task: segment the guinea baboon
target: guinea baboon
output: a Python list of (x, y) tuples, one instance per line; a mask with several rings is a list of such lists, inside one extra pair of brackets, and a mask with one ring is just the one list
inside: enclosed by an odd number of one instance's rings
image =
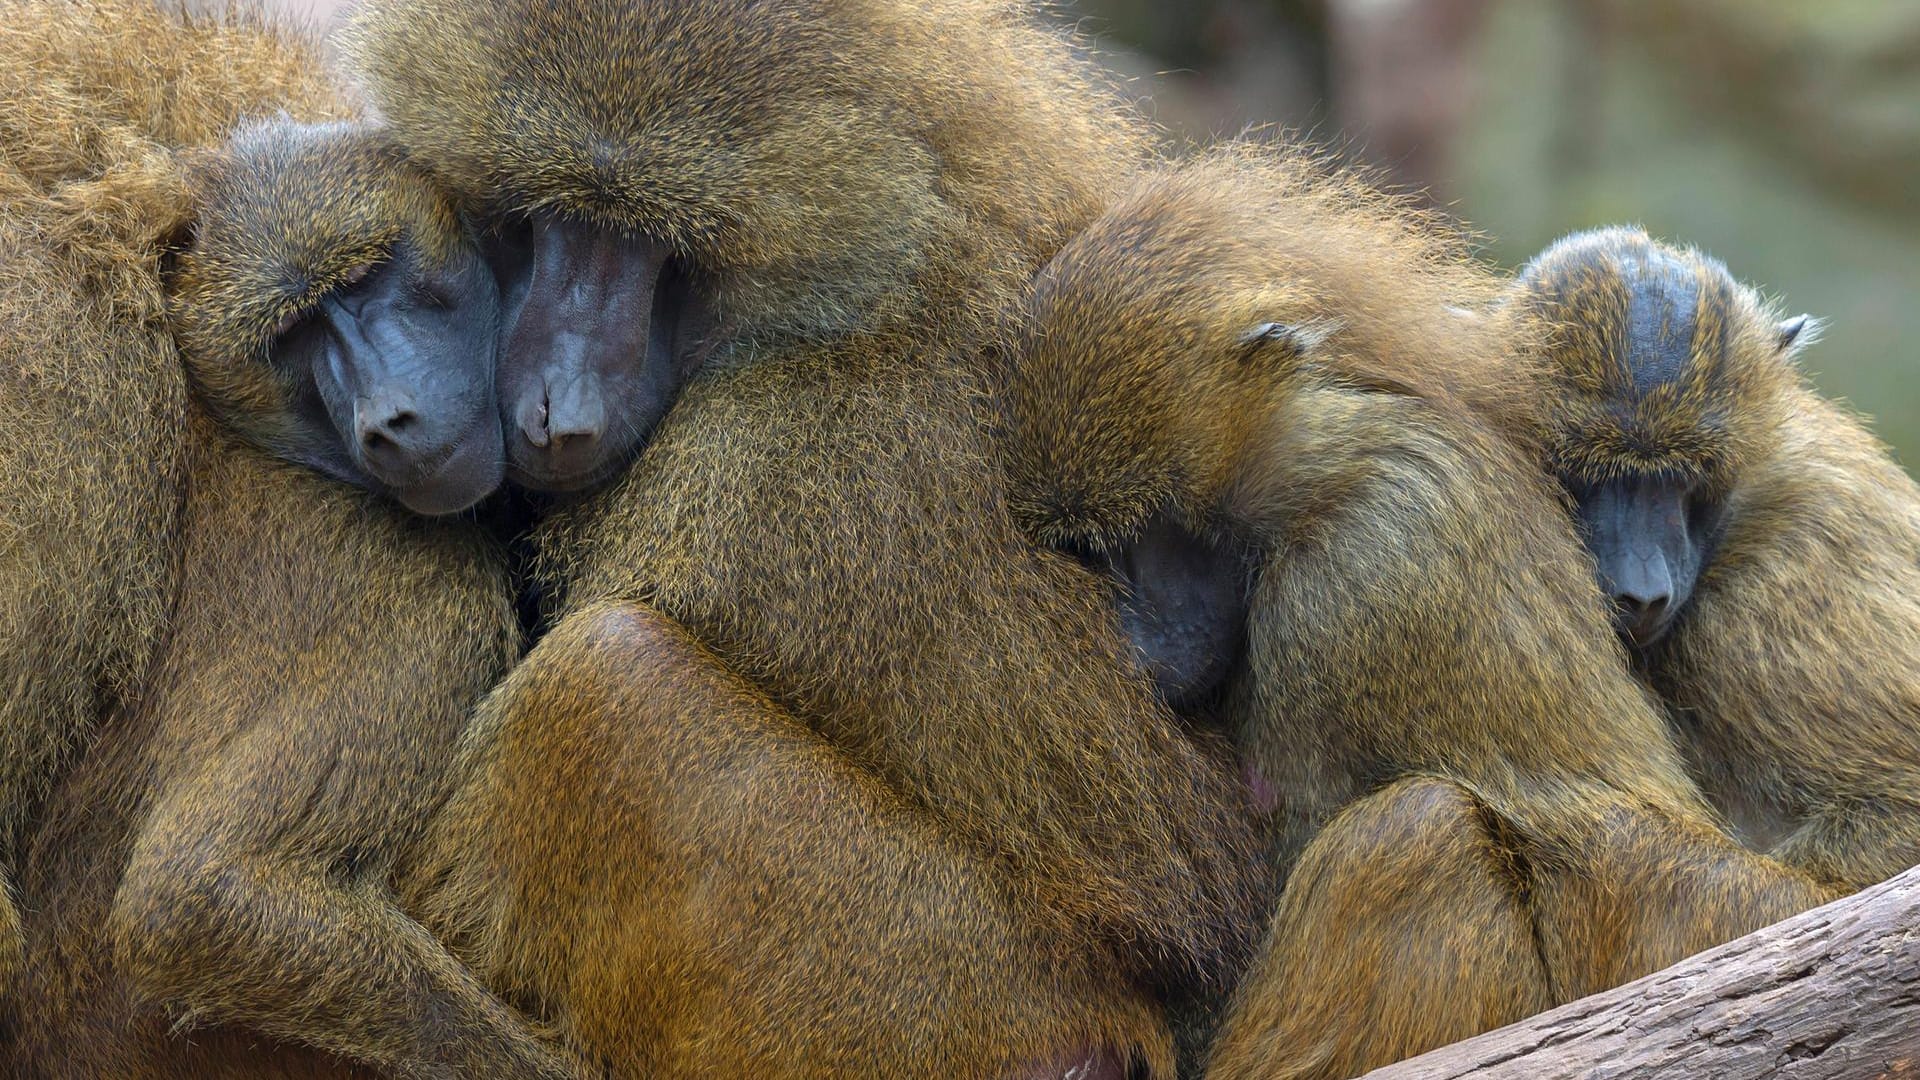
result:
[[(166, 398), (179, 472), (161, 472), (179, 521), (164, 532), (137, 538), (171, 574), (149, 662), (121, 688), (90, 751), (60, 785), (34, 833), (22, 882), (28, 946), (11, 1068), (19, 1075), (193, 1076), (340, 1069), (316, 1049), (402, 1076), (574, 1076), (577, 1070), (395, 904), (387, 878), (453, 779), (448, 766), (472, 705), (504, 672), (520, 641), (504, 553), (473, 521), (419, 521), (375, 492), (443, 511), (482, 497), (502, 475), (490, 365), (499, 303), (491, 275), (434, 187), (367, 130), (283, 122), (240, 130), (217, 152), (170, 145), (135, 123), (102, 152), (140, 151), (136, 163), (191, 194), (191, 215), (145, 221), (146, 204), (107, 203), (149, 230), (85, 253), (123, 276), (128, 304), (107, 296), (67, 311), (75, 326), (37, 328), (57, 373), (76, 380), (129, 350), (147, 366), (82, 388), (127, 397), (97, 405), (103, 414), (142, 407), (140, 370), (195, 392)], [(146, 24), (118, 59), (191, 51), (202, 34), (226, 35), (231, 44), (199, 51), (211, 64), (259, 63), (251, 74), (270, 84), (268, 61), (311, 54), (270, 45), (272, 30), (236, 17), (210, 25), (132, 5), (105, 5)], [(228, 118), (275, 104), (227, 102), (187, 71), (152, 97)], [(136, 448), (100, 446), (67, 468), (68, 495), (107, 515), (91, 473)], [(163, 269), (168, 227), (193, 224), (169, 281)], [(57, 185), (47, 198), (73, 215), (97, 213), (76, 190)], [(350, 487), (270, 456), (269, 449), (355, 480)], [(61, 25), (63, 5), (13, 12)], [(63, 218), (61, 242), (84, 242), (83, 225)], [(475, 352), (406, 352), (428, 340)], [(86, 94), (74, 94), (75, 123), (94, 112)], [(207, 1041), (178, 1037), (186, 1026), (215, 1028)], [(86, 296), (94, 283), (83, 275), (65, 285)]]
[[(614, 486), (561, 507), (537, 534), (539, 574), (559, 594), (556, 624), (488, 709), (508, 777), (631, 769), (619, 726), (556, 759), (532, 735), (563, 700), (627, 702), (648, 674), (593, 660), (588, 643), (666, 618), (691, 635), (707, 686), (749, 685), (766, 698), (707, 719), (713, 751), (771, 740), (841, 762), (827, 775), (855, 805), (888, 790), (904, 805), (893, 852), (927, 848), (918, 830), (937, 829), (988, 868), (1029, 928), (1102, 966), (1109, 955), (1137, 992), (1176, 995), (1229, 982), (1258, 928), (1244, 819), (1230, 773), (1161, 706), (1131, 662), (1096, 579), (1068, 560), (1035, 550), (1015, 529), (992, 452), (987, 351), (998, 311), (1036, 267), (1105, 201), (1140, 157), (1140, 136), (1055, 36), (1032, 28), (1022, 6), (992, 2), (649, 3), (367, 3), (349, 45), (376, 105), (413, 157), (442, 177), (498, 232), (509, 318), (501, 360), (511, 477), (555, 489), (593, 481), (645, 444)], [(523, 835), (602, 835), (596, 786), (551, 785), (537, 833), (505, 791), (466, 792), (478, 808), (436, 837), (461, 909), (489, 911), (474, 964), (622, 1069), (676, 1059), (625, 1005), (638, 990), (600, 993), (608, 978), (655, 979), (642, 943), (592, 919), (556, 929), (530, 924), (505, 897), (542, 894), (553, 865)], [(926, 962), (913, 954), (867, 958), (836, 978), (768, 988), (852, 1003), (889, 1000)], [(595, 417), (571, 388), (614, 365), (641, 366), (627, 418)], [(954, 984), (993, 985), (1006, 943), (980, 940), (938, 958)], [(943, 1062), (939, 1045), (906, 1044), (868, 1062), (985, 1074), (995, 1061)], [(850, 1004), (849, 1046), (897, 1041), (896, 1027)], [(768, 1066), (753, 1047), (706, 1045), (707, 1069)], [(689, 868), (640, 852), (664, 889), (684, 888)], [(776, 943), (834, 915), (788, 907)], [(1028, 1025), (1002, 1051), (1060, 1058), (1072, 1047), (1033, 1044)], [(975, 1040), (983, 1011), (956, 1007), (942, 1021)], [(805, 846), (783, 861), (836, 866), (838, 857)], [(905, 933), (871, 938), (861, 948), (905, 948)], [(822, 740), (798, 740), (775, 706)], [(806, 1055), (787, 1053), (781, 1068), (806, 1073)], [(1125, 1013), (1077, 1039), (1122, 1029)], [(662, 386), (682, 394), (661, 420)]]
[(1640, 230), (1616, 228), (1577, 234), (1550, 247), (1525, 268), (1513, 287), (1523, 309), (1550, 327), (1545, 459), (1571, 496), (1602, 587), (1614, 603), (1615, 625), (1645, 678), (1668, 704), (1670, 718), (1707, 791), (1746, 842), (1849, 892), (1920, 862), (1920, 491), (1856, 419), (1812, 391), (1793, 363), (1817, 327), (1806, 315), (1784, 319), (1710, 257), (1655, 242)]
[[(186, 473), (185, 382), (164, 330), (162, 294), (155, 271), (159, 251), (190, 214), (190, 195), (168, 150), (211, 141), (242, 111), (283, 108), (326, 114), (317, 58), (303, 41), (210, 22), (181, 23), (148, 4), (10, 2), (0, 3), (0, 397), (7, 401), (11, 436), (0, 447), (0, 1002), (19, 947), (11, 883), (32, 818), (51, 781), (91, 737), (97, 718), (138, 683), (159, 641), (171, 601), (181, 487)], [(175, 92), (176, 78), (191, 70), (200, 78), (188, 92)]]
[[(1525, 320), (1457, 314), (1486, 307), (1499, 287), (1437, 223), (1296, 152), (1236, 147), (1144, 179), (1039, 273), (1021, 315), (1007, 401), (1006, 445), (1017, 513), (1036, 539), (1073, 552), (1115, 575), (1135, 645), (1178, 702), (1218, 708), (1268, 802), (1276, 865), (1293, 868), (1266, 947), (1212, 1056), (1219, 1076), (1342, 1076), (1458, 1038), (1666, 963), (1817, 902), (1812, 885), (1740, 849), (1718, 831), (1653, 703), (1632, 680), (1552, 488), (1504, 433), (1525, 432)], [(1233, 663), (1162, 646), (1181, 636), (1231, 644), (1245, 634)]]

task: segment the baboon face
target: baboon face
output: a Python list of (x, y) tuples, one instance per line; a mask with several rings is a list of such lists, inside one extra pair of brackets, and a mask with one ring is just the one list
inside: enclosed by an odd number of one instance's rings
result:
[(1234, 249), (1191, 226), (1175, 191), (1154, 186), (1077, 236), (1035, 277), (1020, 313), (1011, 359), (1004, 434), (1014, 512), (1033, 539), (1063, 551), (1113, 583), (1119, 621), (1161, 697), (1177, 711), (1192, 714), (1212, 702), (1242, 658), (1256, 557), (1225, 504), (1247, 460), (1262, 453), (1249, 447), (1309, 353), (1324, 346), (1335, 325), (1311, 291), (1283, 280), (1262, 281), (1228, 259)]
[(1614, 229), (1575, 235), (1542, 252), (1522, 273), (1518, 286), (1532, 308), (1553, 326), (1549, 353), (1558, 399), (1551, 408), (1550, 450), (1556, 473), (1570, 495), (1601, 586), (1613, 603), (1615, 630), (1641, 648), (1659, 642), (1682, 615), (1725, 527), (1726, 510), (1743, 462), (1752, 461), (1764, 442), (1788, 356), (1812, 322), (1804, 316), (1777, 322), (1717, 261), (1655, 243), (1636, 230)]
[(517, 484), (536, 490), (565, 491), (602, 483), (639, 450), (700, 364), (708, 310), (686, 259), (675, 256), (669, 245), (640, 231), (619, 231), (559, 213), (545, 212), (527, 221), (502, 227), (491, 255), (504, 297), (505, 324), (498, 387), (506, 435), (509, 475)]
[(281, 123), (242, 130), (208, 167), (195, 236), (174, 274), (172, 301), (189, 370), (208, 404), (243, 433), (284, 457), (394, 498), (415, 512), (438, 515), (465, 510), (499, 487), (504, 453), (493, 382), (500, 297), (488, 265), (432, 182), (362, 128)]

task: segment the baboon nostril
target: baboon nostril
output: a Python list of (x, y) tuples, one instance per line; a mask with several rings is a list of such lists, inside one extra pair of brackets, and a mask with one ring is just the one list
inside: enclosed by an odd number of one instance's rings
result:
[(1616, 603), (1630, 613), (1646, 616), (1657, 615), (1664, 611), (1669, 601), (1669, 596), (1664, 593), (1646, 595), (1631, 593), (1622, 593), (1615, 596)]
[(549, 396), (542, 418), (545, 437), (555, 451), (581, 452), (595, 445), (604, 431), (606, 414), (598, 398), (576, 392), (557, 397)]
[(1640, 596), (1640, 594), (1625, 594), (1619, 598), (1620, 604), (1627, 609), (1641, 615), (1658, 615), (1667, 608), (1667, 594), (1662, 592), (1653, 596)]
[(1619, 613), (1617, 625), (1635, 641), (1646, 642), (1663, 627), (1671, 596), (1665, 592), (1646, 594), (1623, 592), (1614, 594), (1613, 600)]
[(602, 425), (595, 419), (576, 415), (551, 423), (549, 434), (556, 448), (581, 447), (590, 445), (596, 442), (602, 432)]
[(412, 432), (419, 426), (419, 415), (409, 410), (400, 410), (381, 421), (366, 425), (361, 432), (362, 447), (368, 452), (389, 452), (399, 449)]

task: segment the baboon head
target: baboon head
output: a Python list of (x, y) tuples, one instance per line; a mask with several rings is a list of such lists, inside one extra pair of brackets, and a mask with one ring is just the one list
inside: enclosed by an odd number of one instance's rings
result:
[(490, 227), (506, 316), (500, 384), (511, 478), (535, 489), (574, 489), (594, 484), (618, 469), (649, 436), (685, 383), (708, 359), (720, 319), (729, 341), (804, 338), (859, 326), (881, 294), (902, 288), (916, 265), (939, 204), (932, 192), (934, 165), (926, 147), (900, 130), (876, 92), (877, 73), (858, 66), (871, 47), (845, 36), (819, 4), (659, 0), (638, 4), (599, 0), (376, 2), (363, 9), (353, 37), (372, 95), (415, 155), (451, 183)]
[(1492, 381), (1503, 350), (1494, 320), (1464, 314), (1490, 301), (1498, 285), (1438, 222), (1299, 151), (1240, 147), (1148, 176), (1060, 252), (1036, 277), (1013, 326), (1005, 441), (1014, 510), (1035, 540), (1068, 551), (1125, 582), (1127, 630), (1159, 671), (1162, 690), (1176, 706), (1219, 680), (1238, 639), (1248, 596), (1249, 550), (1271, 540), (1271, 495), (1313, 488), (1315, 462), (1292, 460), (1286, 445), (1289, 428), (1303, 415), (1336, 415), (1358, 395), (1384, 393), (1451, 402)]
[(1522, 308), (1544, 324), (1551, 391), (1545, 408), (1547, 453), (1553, 470), (1570, 495), (1602, 588), (1613, 602), (1616, 629), (1627, 641), (1642, 647), (1660, 640), (1683, 613), (1724, 527), (1724, 511), (1744, 465), (1764, 455), (1782, 418), (1783, 390), (1798, 381), (1790, 358), (1817, 335), (1817, 323), (1805, 315), (1782, 319), (1716, 261), (1696, 251), (1658, 244), (1637, 228), (1611, 228), (1575, 234), (1549, 247), (1523, 269), (1514, 286)]
[(494, 388), (499, 293), (488, 266), (441, 191), (376, 132), (349, 124), (309, 126), (280, 121), (241, 128), (200, 170), (201, 204), (191, 240), (170, 278), (170, 303), (190, 378), (213, 411), (242, 434), (281, 456), (392, 497), (416, 512), (441, 515), (469, 508), (498, 487), (503, 475), (501, 434)]

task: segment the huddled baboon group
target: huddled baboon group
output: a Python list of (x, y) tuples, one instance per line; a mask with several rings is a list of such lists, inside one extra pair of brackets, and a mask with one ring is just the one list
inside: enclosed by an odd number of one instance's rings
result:
[(12, 424), (0, 463), (0, 1065), (17, 1077), (1347, 1077), (1620, 983), (1920, 863), (1920, 492), (1856, 418), (1814, 393), (1794, 363), (1819, 326), (1781, 314), (1709, 257), (1621, 227), (1569, 236), (1511, 275), (1480, 262), (1457, 226), (1304, 147), (1277, 142), (1175, 150), (1027, 0), (361, 0), (339, 56), (250, 9), (191, 14), (156, 0), (0, 0), (0, 379)]

